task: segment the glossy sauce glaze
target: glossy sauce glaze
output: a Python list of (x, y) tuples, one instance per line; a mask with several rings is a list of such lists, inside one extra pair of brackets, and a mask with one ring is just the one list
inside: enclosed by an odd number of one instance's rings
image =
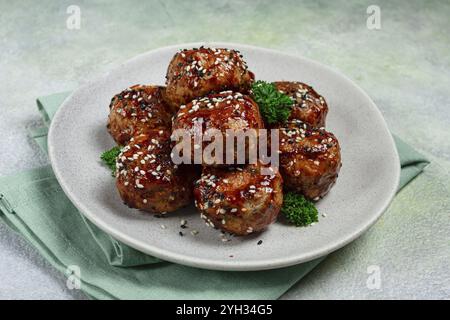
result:
[(107, 127), (114, 140), (120, 145), (124, 145), (134, 136), (145, 132), (152, 129), (170, 129), (173, 112), (163, 99), (163, 95), (165, 88), (160, 86), (135, 85), (114, 96), (111, 101)]
[(275, 221), (282, 204), (282, 179), (279, 173), (268, 167), (271, 173), (270, 175), (264, 175), (261, 171), (262, 165), (258, 163), (241, 167), (228, 167), (224, 168), (204, 167), (201, 178), (196, 182), (194, 190), (195, 204), (200, 211), (202, 217), (208, 225), (239, 235), (244, 235), (263, 230), (270, 224)]
[(249, 71), (247, 65), (239, 51), (222, 48), (211, 48), (201, 47), (188, 50), (187, 49), (179, 51), (172, 59), (167, 70), (166, 81), (167, 88), (166, 95), (167, 101), (175, 108), (187, 103), (195, 98), (204, 96), (210, 93), (231, 90), (246, 93), (248, 92), (254, 79), (253, 73)]
[(284, 180), (286, 188), (301, 193), (310, 199), (317, 200), (328, 192), (337, 179), (341, 164), (340, 146), (335, 136), (331, 133), (326, 131), (322, 128), (314, 128), (300, 121), (296, 120), (287, 123), (284, 127), (280, 129), (279, 137), (280, 141), (280, 170)]
[[(224, 150), (226, 146), (226, 133), (227, 129), (235, 130), (232, 132), (237, 132), (237, 130), (260, 129), (264, 126), (257, 104), (248, 96), (237, 92), (227, 91), (215, 94), (211, 94), (203, 98), (195, 99), (186, 105), (182, 105), (173, 120), (173, 130), (179, 129), (183, 129), (187, 130), (192, 138), (193, 147), (192, 152), (198, 147), (194, 142), (196, 136), (203, 134), (210, 129), (217, 129), (222, 133)], [(210, 142), (203, 142), (204, 149)], [(223, 162), (225, 162), (225, 157), (223, 157)], [(203, 162), (204, 165), (208, 164)]]
[(281, 92), (291, 97), (294, 102), (291, 114), (288, 120), (300, 120), (314, 127), (324, 127), (325, 125), (328, 108), (327, 104), (324, 98), (320, 95), (309, 85), (299, 82), (294, 82), (282, 81), (280, 82), (274, 82), (277, 89)]
[(142, 134), (134, 137), (130, 141), (122, 150), (117, 159), (116, 166), (116, 185), (123, 200), (128, 206), (150, 212), (157, 213), (161, 213), (173, 211), (189, 203), (192, 199), (192, 186), (196, 176), (193, 170), (184, 166), (174, 164), (170, 156), (171, 150), (170, 131), (166, 130), (149, 130), (146, 134)]

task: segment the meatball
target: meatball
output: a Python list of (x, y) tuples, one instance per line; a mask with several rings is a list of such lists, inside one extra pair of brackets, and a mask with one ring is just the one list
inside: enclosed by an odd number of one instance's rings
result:
[(190, 203), (192, 199), (192, 187), (196, 177), (192, 169), (184, 166), (174, 165), (170, 157), (171, 148), (170, 141), (170, 132), (166, 130), (149, 130), (146, 134), (142, 134), (131, 138), (129, 144), (123, 148), (117, 159), (116, 168), (116, 185), (120, 195), (124, 202), (130, 207), (139, 209), (153, 213), (162, 213), (174, 211), (177, 209)]
[(241, 167), (204, 167), (201, 178), (195, 184), (194, 191), (195, 203), (205, 221), (209, 225), (237, 235), (245, 235), (261, 231), (276, 220), (283, 202), (282, 179), (278, 172), (269, 167), (264, 167), (273, 173), (265, 176), (261, 171), (262, 165), (258, 163)]
[[(210, 129), (218, 129), (222, 134), (222, 140), (223, 150), (225, 150), (227, 145), (227, 130), (231, 130), (234, 136), (229, 136), (229, 144), (233, 143), (233, 150), (235, 151), (234, 160), (238, 160), (237, 148), (235, 146), (234, 134), (238, 134), (238, 130), (247, 131), (250, 129), (262, 129), (264, 126), (257, 104), (248, 96), (238, 93), (230, 91), (225, 91), (217, 94), (212, 94), (202, 98), (193, 100), (186, 105), (182, 105), (179, 110), (173, 121), (173, 130), (184, 129), (188, 132), (192, 140), (192, 146), (191, 151), (193, 160), (195, 150), (199, 148), (199, 144), (194, 141)], [(212, 165), (223, 163), (229, 163), (223, 154), (215, 158), (209, 159), (200, 158), (203, 165)], [(246, 160), (250, 148), (256, 148), (256, 139), (246, 139), (243, 151)], [(202, 150), (207, 147), (210, 142), (203, 142), (202, 146)]]
[(134, 136), (145, 132), (150, 129), (169, 129), (171, 125), (171, 120), (173, 113), (163, 99), (164, 87), (158, 86), (135, 85), (114, 96), (111, 101), (110, 108), (110, 112), (107, 126), (108, 130), (116, 142), (120, 145), (124, 145)]
[(274, 83), (277, 89), (289, 96), (294, 100), (294, 105), (290, 116), (288, 120), (300, 120), (314, 127), (324, 127), (328, 110), (327, 104), (324, 98), (320, 95), (310, 86), (300, 82), (293, 82), (283, 81)]
[(317, 200), (328, 192), (335, 182), (341, 167), (341, 162), (340, 147), (338, 141), (334, 135), (322, 129), (314, 128), (298, 120), (289, 122), (285, 128), (281, 128), (279, 134), (280, 141), (279, 145), (280, 155), (280, 171), (283, 177), (286, 188), (301, 193), (306, 197), (313, 200)]
[(226, 90), (231, 90), (245, 93), (249, 90), (254, 79), (254, 74), (247, 69), (247, 65), (239, 51), (221, 48), (209, 48), (201, 47), (188, 50), (183, 50), (175, 54), (168, 67), (166, 78), (166, 99), (173, 107), (177, 108), (181, 105), (188, 103), (195, 98), (204, 96), (212, 92), (218, 92)]

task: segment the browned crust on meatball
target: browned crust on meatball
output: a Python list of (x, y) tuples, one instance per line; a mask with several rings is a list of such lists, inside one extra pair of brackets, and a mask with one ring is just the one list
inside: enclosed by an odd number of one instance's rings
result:
[(139, 135), (131, 139), (128, 145), (123, 148), (117, 159), (116, 168), (116, 185), (120, 195), (124, 202), (130, 207), (153, 213), (162, 213), (174, 211), (188, 204), (192, 201), (192, 186), (196, 176), (193, 168), (175, 165), (172, 161), (170, 155), (171, 150), (170, 135), (170, 131), (164, 130), (150, 130), (145, 134)]
[(201, 178), (196, 182), (194, 190), (195, 204), (200, 211), (202, 217), (209, 225), (237, 235), (245, 235), (261, 231), (276, 220), (283, 202), (282, 185), (282, 179), (278, 171), (272, 171), (273, 175), (262, 175), (260, 164), (241, 167), (215, 168), (211, 167), (204, 167)]
[[(260, 129), (265, 127), (257, 105), (249, 96), (237, 92), (227, 91), (216, 94), (212, 94), (202, 98), (195, 99), (186, 105), (182, 105), (173, 120), (173, 130), (179, 129), (183, 129), (187, 130), (192, 138), (192, 156), (194, 155), (194, 151), (197, 146), (194, 142), (194, 137), (199, 134), (198, 129), (201, 128), (203, 134), (210, 129), (215, 129), (220, 130), (224, 138), (223, 140), (224, 152), (227, 144), (226, 135), (228, 129), (234, 130), (233, 133), (237, 133), (240, 130), (245, 131), (249, 129)], [(203, 142), (203, 148), (207, 147), (210, 142)], [(246, 139), (246, 152), (248, 151), (249, 143)], [(224, 155), (222, 164), (226, 160)], [(209, 164), (203, 161), (203, 165)], [(199, 121), (202, 121), (200, 128)]]
[(148, 130), (155, 129), (169, 129), (171, 126), (171, 120), (173, 112), (163, 99), (164, 87), (159, 86), (135, 85), (114, 96), (111, 101), (107, 127), (114, 140), (120, 145), (125, 145), (133, 136), (144, 133)]
[(249, 90), (254, 79), (253, 73), (248, 70), (246, 63), (239, 51), (222, 48), (211, 48), (202, 47), (189, 50), (185, 49), (175, 54), (168, 67), (166, 78), (166, 84), (167, 88), (165, 97), (170, 104), (175, 108), (187, 103), (195, 98), (204, 96), (212, 92), (218, 92), (226, 90), (232, 90), (245, 93)]
[(291, 114), (288, 120), (300, 120), (314, 127), (324, 127), (325, 125), (328, 108), (327, 104), (324, 98), (320, 95), (310, 86), (304, 83), (298, 82), (281, 81), (279, 82), (274, 82), (277, 89), (289, 96), (293, 99), (294, 103)]
[(285, 128), (281, 128), (279, 134), (280, 142), (279, 146), (280, 152), (280, 171), (283, 177), (284, 183), (286, 188), (302, 194), (309, 199), (317, 200), (328, 192), (335, 182), (341, 167), (341, 160), (340, 147), (337, 139), (333, 134), (322, 129), (313, 128), (300, 121), (290, 121)]

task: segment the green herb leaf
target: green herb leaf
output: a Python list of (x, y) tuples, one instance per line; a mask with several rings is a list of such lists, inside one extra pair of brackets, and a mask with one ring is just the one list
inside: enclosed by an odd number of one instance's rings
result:
[(313, 223), (318, 221), (318, 211), (313, 202), (307, 199), (302, 195), (292, 192), (286, 192), (284, 195), (283, 205), (281, 209), (281, 213), (285, 216), (288, 221), (297, 226), (307, 226)]
[(258, 105), (261, 113), (264, 119), (268, 124), (272, 124), (280, 122), (285, 122), (289, 117), (292, 110), (293, 100), (288, 96), (278, 91), (273, 83), (270, 83), (260, 80), (253, 83), (252, 88), (252, 94), (253, 98)]
[(116, 159), (118, 155), (119, 155), (121, 151), (121, 147), (120, 146), (116, 146), (111, 149), (102, 153), (100, 157), (104, 164), (110, 168), (112, 172), (112, 175), (114, 175), (116, 170)]

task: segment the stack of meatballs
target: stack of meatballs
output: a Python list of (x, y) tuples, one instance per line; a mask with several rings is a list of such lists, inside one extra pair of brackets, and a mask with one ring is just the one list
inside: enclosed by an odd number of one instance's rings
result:
[[(107, 128), (118, 145), (123, 146), (116, 162), (116, 185), (120, 195), (127, 206), (152, 213), (166, 214), (194, 202), (202, 217), (208, 225), (238, 235), (245, 235), (261, 231), (276, 220), (283, 203), (283, 189), (297, 192), (312, 200), (317, 200), (324, 196), (336, 181), (341, 164), (339, 144), (335, 136), (324, 129), (328, 107), (325, 99), (309, 86), (299, 82), (275, 82), (276, 89), (292, 98), (293, 104), (291, 115), (285, 123), (269, 125), (262, 119), (258, 106), (251, 97), (251, 87), (255, 79), (239, 51), (222, 48), (211, 48), (201, 47), (177, 52), (169, 64), (166, 77), (166, 86), (146, 85), (135, 85), (114, 96), (111, 101)], [(174, 144), (171, 140), (172, 130), (183, 129), (194, 132), (195, 121), (201, 117), (204, 130), (215, 128), (224, 133), (227, 129), (244, 130), (250, 129), (279, 128), (279, 146), (280, 168), (272, 168), (259, 162), (245, 165), (219, 165), (205, 161), (200, 165), (174, 164), (171, 153)], [(268, 169), (271, 174), (262, 174), (262, 168)]]

